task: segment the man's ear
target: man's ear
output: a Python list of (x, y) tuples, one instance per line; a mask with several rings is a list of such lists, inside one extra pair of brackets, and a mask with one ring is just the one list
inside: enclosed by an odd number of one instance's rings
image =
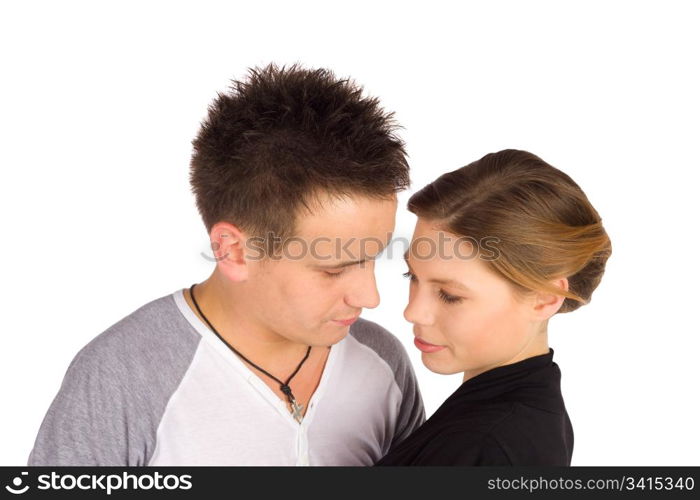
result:
[[(549, 293), (538, 292), (536, 296), (532, 311), (534, 315), (534, 320), (539, 321), (545, 321), (555, 314), (560, 308), (566, 298), (562, 295), (558, 295)], [(550, 284), (567, 292), (569, 288), (568, 278), (560, 278), (550, 281)]]
[(236, 226), (232, 224), (224, 222), (219, 222), (213, 226), (210, 235), (211, 247), (217, 263), (217, 267), (220, 272), (234, 282), (247, 281), (249, 268), (245, 252), (247, 235)]

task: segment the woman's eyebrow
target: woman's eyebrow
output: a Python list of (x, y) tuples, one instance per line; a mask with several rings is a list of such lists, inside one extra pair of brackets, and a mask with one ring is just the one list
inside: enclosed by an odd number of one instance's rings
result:
[[(443, 279), (433, 278), (428, 280), (428, 282), (437, 284), (453, 286), (468, 292), (472, 291), (470, 288), (458, 281), (451, 279)], [(408, 258), (409, 253), (410, 252), (406, 251), (403, 256), (407, 266), (413, 274), (413, 270), (410, 265)]]

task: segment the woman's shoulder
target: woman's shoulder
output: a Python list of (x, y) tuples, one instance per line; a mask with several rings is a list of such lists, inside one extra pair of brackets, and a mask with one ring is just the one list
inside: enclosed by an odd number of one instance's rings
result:
[(566, 428), (564, 424), (558, 420), (564, 417), (519, 403), (511, 401), (497, 404), (478, 404), (470, 407), (470, 411), (443, 418), (439, 430), (421, 451), (417, 465), (509, 465), (565, 464), (567, 452), (570, 460), (570, 450), (572, 438), (552, 429)]
[(494, 433), (487, 429), (468, 429), (462, 426), (455, 425), (446, 427), (425, 446), (417, 458), (415, 465), (512, 465), (510, 460)]
[(439, 420), (440, 426), (444, 432), (459, 435), (480, 435), (490, 433), (504, 422), (516, 416), (519, 404), (509, 401), (477, 401), (470, 402), (466, 405), (456, 405), (440, 416)]
[(508, 421), (516, 411), (516, 405), (512, 403), (500, 404), (478, 404), (470, 405), (469, 411), (451, 413), (442, 415), (439, 422), (435, 422), (434, 432), (431, 438), (423, 447), (416, 459), (415, 465), (510, 465), (510, 460), (501, 446), (497, 431), (503, 426), (507, 426)]

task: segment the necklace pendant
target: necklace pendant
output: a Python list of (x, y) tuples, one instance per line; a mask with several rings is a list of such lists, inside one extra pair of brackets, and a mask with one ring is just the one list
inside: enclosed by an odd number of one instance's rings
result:
[(292, 399), (290, 403), (291, 403), (292, 409), (292, 415), (295, 420), (299, 423), (301, 424), (301, 423), (303, 419), (302, 410), (304, 407), (304, 405), (298, 405), (295, 399)]

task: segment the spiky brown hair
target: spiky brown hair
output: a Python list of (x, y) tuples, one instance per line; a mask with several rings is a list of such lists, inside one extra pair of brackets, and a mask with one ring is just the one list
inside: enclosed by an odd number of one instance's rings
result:
[(298, 210), (319, 192), (337, 195), (361, 195), (382, 198), (409, 187), (409, 169), (403, 142), (395, 135), (396, 126), (392, 113), (385, 113), (376, 99), (363, 96), (362, 89), (348, 79), (339, 79), (328, 69), (305, 69), (296, 64), (286, 68), (271, 64), (263, 68), (250, 68), (246, 80), (234, 80), (229, 93), (220, 93), (210, 106), (207, 117), (193, 143), (194, 150), (191, 161), (190, 181), (198, 209), (208, 233), (218, 221), (227, 221), (255, 235), (274, 234), (282, 238), (293, 234)]

